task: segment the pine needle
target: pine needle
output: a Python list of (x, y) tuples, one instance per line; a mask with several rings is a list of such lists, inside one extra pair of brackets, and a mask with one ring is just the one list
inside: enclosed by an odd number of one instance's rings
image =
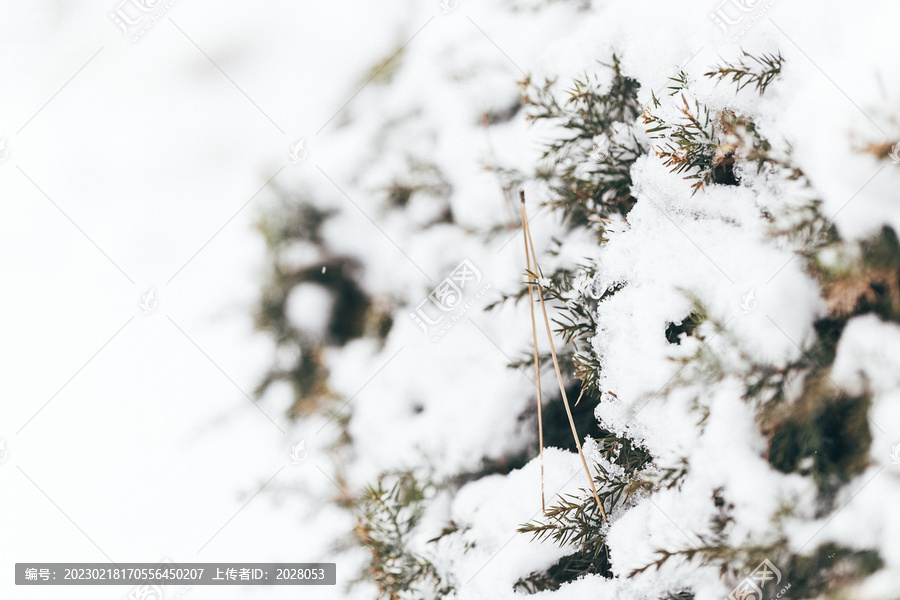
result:
[(585, 390), (585, 386), (583, 384), (582, 386), (579, 395), (574, 405), (576, 408), (583, 396)]
[(584, 455), (565, 390), (565, 386), (552, 337), (552, 333), (541, 287), (538, 280), (539, 269), (525, 209), (525, 197), (524, 190), (520, 190), (520, 198), (522, 206), (523, 222), (523, 228), (526, 239), (526, 251), (530, 253), (532, 265), (534, 269), (530, 274), (536, 285), (552, 357), (562, 397), (577, 449), (585, 470), (594, 497), (600, 509), (604, 521), (608, 522), (606, 514), (595, 487), (592, 476)]

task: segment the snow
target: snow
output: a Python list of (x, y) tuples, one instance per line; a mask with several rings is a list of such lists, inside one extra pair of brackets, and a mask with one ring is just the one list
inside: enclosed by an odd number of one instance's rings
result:
[[(483, 115), (515, 106), (523, 76), (559, 78), (561, 89), (586, 72), (609, 75), (598, 63), (616, 53), (625, 74), (641, 82), (640, 103), (663, 98), (658, 114), (677, 117), (680, 99), (663, 94), (669, 78), (684, 69), (690, 83), (687, 99), (746, 116), (807, 175), (825, 214), (847, 240), (863, 239), (888, 225), (900, 231), (900, 169), (860, 148), (900, 137), (894, 99), (900, 96), (900, 57), (888, 47), (899, 12), (894, 4), (770, 3), (736, 42), (709, 18), (714, 2), (517, 2), (490, 0), (441, 12), (439, 3), (401, 3), (401, 8), (354, 1), (352, 7), (180, 3), (135, 45), (102, 16), (110, 7), (62, 10), (46, 1), (37, 9), (5, 8), (2, 72), (18, 97), (2, 101), (11, 159), (1, 166), (4, 254), (28, 259), (3, 265), (4, 280), (17, 282), (5, 305), (4, 329), (16, 350), (3, 383), (29, 401), (3, 404), (4, 436), (25, 419), (134, 313), (138, 298), (154, 288), (160, 309), (136, 320), (96, 363), (10, 447), (25, 468), (114, 554), (140, 560), (193, 557), (196, 535), (212, 533), (234, 510), (284, 463), (298, 440), (308, 443), (310, 462), (287, 468), (269, 497), (290, 507), (257, 501), (211, 546), (209, 555), (236, 560), (333, 558), (344, 582), (365, 562), (365, 553), (334, 554), (329, 548), (354, 528), (354, 516), (327, 503), (344, 492), (320, 475), (339, 469), (351, 494), (385, 472), (424, 467), (441, 481), (536, 446), (536, 431), (519, 417), (534, 401), (533, 371), (506, 368), (531, 348), (527, 303), (484, 312), (485, 305), (521, 283), (525, 260), (520, 229), (486, 237), (490, 227), (518, 219), (518, 200), (504, 197), (493, 165), (532, 173), (544, 144), (560, 132), (546, 123), (527, 123), (522, 114), (485, 128)], [(631, 578), (629, 574), (657, 559), (656, 550), (690, 548), (708, 534), (716, 489), (735, 504), (728, 539), (733, 544), (770, 542), (783, 504), (814, 506), (816, 489), (806, 477), (778, 472), (766, 461), (766, 442), (738, 379), (753, 362), (783, 365), (801, 356), (826, 309), (819, 285), (796, 257), (797, 244), (773, 235), (768, 218), (812, 199), (804, 185), (738, 163), (742, 186), (713, 186), (697, 194), (653, 155), (644, 155), (631, 170), (635, 208), (608, 229), (602, 246), (587, 232), (567, 232), (551, 209), (538, 209), (549, 193), (542, 183), (525, 183), (532, 232), (543, 270), (596, 258), (600, 271), (585, 289), (623, 288), (599, 305), (592, 349), (602, 365), (603, 400), (594, 411), (605, 429), (632, 437), (654, 456), (656, 468), (694, 465), (680, 487), (639, 494), (632, 506), (611, 514), (608, 534), (614, 578), (586, 577), (537, 598), (657, 598), (690, 586), (698, 599), (722, 598), (730, 590), (714, 567), (675, 560)], [(383, 344), (360, 339), (324, 353), (331, 389), (343, 399), (353, 451), (337, 457), (328, 452), (338, 433), (332, 418), (319, 415), (286, 422), (292, 389), (271, 387), (257, 410), (245, 398), (271, 364), (288, 365), (296, 357), (251, 330), (248, 313), (258, 294), (267, 257), (252, 221), (279, 205), (274, 188), (336, 211), (321, 233), (331, 253), (356, 260), (365, 293), (392, 308), (393, 328)], [(841, 492), (834, 518), (802, 513), (784, 526), (796, 551), (831, 540), (855, 549), (876, 548), (887, 567), (858, 588), (862, 598), (896, 597), (900, 560), (900, 514), (888, 509), (900, 494), (892, 450), (900, 441), (900, 327), (866, 315), (847, 324), (829, 377), (849, 393), (871, 392), (871, 465)], [(540, 513), (540, 463), (535, 458), (520, 469), (481, 478), (433, 499), (416, 544), (456, 586), (459, 598), (512, 598), (517, 580), (549, 567), (571, 551), (515, 531)], [(4, 561), (100, 556), (61, 521), (45, 521), (36, 534), (4, 515), (17, 549), (2, 551)], [(703, 77), (716, 64), (739, 57), (742, 50), (783, 54), (784, 71), (763, 96)], [(335, 300), (325, 288), (308, 282), (293, 290), (286, 307), (291, 325), (322, 338)], [(548, 498), (587, 487), (578, 455), (550, 447), (543, 452)], [(479, 272), (453, 311), (439, 311), (428, 295), (466, 261)], [(135, 278), (130, 285), (15, 168), (26, 173)], [(97, 61), (19, 135), (12, 132), (102, 44)], [(15, 487), (14, 512), (35, 516), (40, 494), (6, 464), (1, 475)], [(326, 259), (313, 244), (299, 242), (279, 256), (284, 268), (321, 265)], [(662, 333), (692, 313), (697, 299), (711, 321), (673, 345)], [(401, 208), (387, 206), (388, 189), (394, 184), (428, 186)], [(172, 511), (172, 523), (134, 526), (137, 508)], [(697, 357), (716, 356), (726, 374), (707, 382)], [(451, 519), (463, 531), (436, 544), (423, 542)], [(423, 329), (412, 316), (422, 304), (440, 323)], [(400, 51), (395, 60), (368, 84), (371, 65)], [(292, 163), (288, 153), (302, 138), (308, 156)], [(543, 377), (545, 399), (556, 395), (552, 370)], [(235, 81), (230, 83), (192, 43), (207, 51)], [(268, 590), (239, 591), (226, 597), (271, 597)], [(59, 550), (47, 555), (39, 538), (53, 539)], [(170, 474), (141, 475), (159, 464), (169, 465)], [(102, 490), (103, 502), (72, 490)], [(372, 597), (365, 586), (346, 593), (347, 597)], [(449, 208), (455, 223), (433, 223)], [(206, 590), (191, 590), (190, 598), (214, 597)], [(342, 586), (316, 594), (346, 595)], [(561, 237), (558, 256), (545, 253)]]
[[(458, 559), (456, 564), (449, 565), (466, 583), (459, 596), (465, 598), (513, 598), (512, 584), (524, 575), (548, 568), (560, 558), (572, 552), (572, 548), (559, 548), (552, 542), (531, 542), (528, 535), (514, 532), (519, 526), (539, 517), (541, 511), (540, 464), (532, 460), (527, 466), (506, 476), (496, 475), (485, 477), (464, 487), (453, 501), (451, 515), (456, 523), (472, 528), (463, 540), (474, 544), (473, 549)], [(544, 453), (545, 485), (548, 499), (558, 494), (571, 494), (584, 487), (582, 466), (577, 455), (555, 449), (546, 449)], [(493, 498), (505, 498), (505, 502), (497, 503), (486, 501)]]
[[(748, 165), (738, 165), (744, 185), (734, 188), (719, 186), (692, 196), (689, 183), (675, 179), (655, 156), (644, 156), (631, 170), (638, 202), (624, 224), (611, 228), (601, 249), (581, 239), (565, 240), (558, 262), (589, 256), (600, 260), (595, 289), (624, 283), (626, 287), (600, 305), (594, 348), (603, 365), (601, 387), (616, 393), (597, 407), (597, 416), (609, 430), (635, 436), (666, 467), (683, 457), (697, 466), (679, 491), (660, 491), (615, 518), (608, 531), (616, 580), (589, 578), (542, 597), (657, 597), (671, 585), (675, 566), (628, 581), (627, 574), (653, 560), (655, 549), (687, 547), (706, 533), (713, 513), (712, 494), (717, 488), (735, 502), (731, 542), (764, 543), (784, 502), (813, 503), (815, 489), (807, 479), (774, 471), (765, 458), (766, 443), (755, 423), (754, 408), (742, 400), (740, 382), (727, 376), (713, 387), (662, 391), (675, 378), (696, 374), (693, 365), (680, 374), (681, 362), (706, 349), (739, 374), (750, 360), (781, 365), (797, 358), (814, 337), (813, 322), (825, 312), (818, 285), (794, 256), (796, 246), (774, 238), (762, 211), (777, 212), (809, 201), (809, 192), (793, 182), (771, 180)], [(715, 109), (727, 108), (756, 120), (762, 133), (779, 145), (791, 144), (795, 162), (809, 173), (813, 187), (826, 193), (824, 208), (847, 239), (860, 238), (897, 221), (891, 199), (899, 176), (860, 152), (851, 132), (875, 137), (859, 111), (774, 24), (791, 24), (798, 35), (809, 20), (826, 29), (838, 17), (824, 8), (800, 17), (796, 8), (776, 3), (736, 44), (723, 38), (702, 7), (661, 3), (609, 3), (567, 15), (560, 5), (509, 14), (503, 28), (492, 29), (500, 4), (482, 3), (470, 16), (483, 30), (495, 32), (502, 53), (474, 52), (479, 37), (470, 31), (451, 39), (437, 34), (414, 46), (393, 82), (354, 106), (356, 115), (377, 114), (379, 121), (403, 123), (387, 135), (361, 120), (356, 132), (390, 148), (399, 138), (412, 156), (428, 156), (454, 186), (449, 200), (461, 228), (438, 227), (419, 234), (403, 226), (423, 221), (418, 210), (384, 219), (385, 230), (432, 280), (424, 285), (415, 269), (392, 270), (377, 261), (367, 262), (370, 289), (377, 294), (389, 286), (412, 307), (455, 262), (441, 259), (449, 248), (483, 268), (495, 289), (509, 289), (523, 263), (518, 239), (506, 247), (472, 245), (461, 227), (485, 227), (503, 214), (495, 181), (473, 168), (487, 148), (471, 89), (486, 93), (496, 107), (507, 103), (496, 73), (508, 79), (517, 75), (506, 63), (565, 81), (595, 67), (597, 58), (617, 52), (626, 74), (642, 81), (641, 100), (648, 103), (650, 88), (660, 92), (678, 65), (687, 71), (693, 96)], [(500, 365), (527, 345), (527, 317), (520, 308), (480, 317), (476, 306), (470, 317), (502, 351), (494, 352), (467, 322), (430, 347), (408, 322), (393, 331), (380, 357), (402, 353), (354, 402), (351, 430), (357, 455), (352, 471), (360, 483), (378, 471), (427, 464), (442, 474), (470, 470), (480, 456), (494, 456), (522, 440), (511, 425), (532, 382), (522, 373), (502, 371)], [(534, 511), (535, 460), (520, 471), (484, 478), (461, 488), (447, 517), (472, 527), (466, 535), (476, 546), (443, 568), (458, 579), (460, 598), (509, 597), (514, 581), (560, 557), (554, 545), (530, 545), (513, 533)], [(786, 55), (785, 72), (764, 97), (705, 80), (702, 74), (723, 59), (737, 57), (740, 47)], [(490, 153), (503, 164), (528, 169), (541, 142), (555, 134), (540, 126), (527, 129), (517, 119), (491, 127)], [(898, 84), (896, 72), (880, 62), (877, 69), (834, 72), (871, 110), (884, 110), (886, 95), (870, 84), (880, 78), (886, 90)], [(824, 65), (866, 64), (873, 51), (857, 47), (852, 34), (825, 44), (805, 37), (797, 42)], [(711, 319), (726, 330), (707, 325), (674, 347), (661, 334), (668, 323), (682, 321), (692, 310), (691, 298), (701, 300)], [(404, 171), (397, 154), (381, 151), (359, 180), (360, 198)], [(705, 599), (728, 593), (714, 568), (681, 568), (680, 580)], [(542, 214), (531, 225), (541, 250), (560, 225)], [(896, 416), (875, 399), (872, 416), (882, 423), (896, 422)], [(892, 433), (876, 437), (872, 452), (884, 462)], [(692, 408), (698, 400), (710, 413), (701, 427)], [(868, 543), (877, 545), (878, 519), (869, 519)], [(546, 457), (548, 474), (561, 469), (555, 454)], [(487, 562), (477, 577), (468, 582), (473, 566)], [(879, 174), (862, 193), (853, 195), (877, 170)], [(349, 251), (359, 240), (335, 239)], [(540, 13), (541, 33), (527, 21)], [(876, 18), (884, 5), (854, 22)], [(849, 509), (833, 522), (853, 521)], [(528, 197), (544, 197), (537, 184)], [(852, 210), (838, 210), (853, 197)], [(674, 103), (660, 109), (677, 114)]]
[[(285, 312), (291, 323), (314, 336), (321, 338), (326, 334), (327, 318), (332, 314), (334, 303), (333, 294), (326, 288), (318, 284), (306, 283), (296, 286), (288, 296)], [(326, 320), (322, 320), (324, 315)]]

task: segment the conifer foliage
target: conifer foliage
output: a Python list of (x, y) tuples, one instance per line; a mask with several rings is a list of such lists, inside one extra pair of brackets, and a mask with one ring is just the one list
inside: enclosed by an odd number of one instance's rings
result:
[[(567, 590), (585, 582), (606, 582), (623, 597), (694, 599), (718, 585), (726, 596), (765, 564), (777, 568), (779, 586), (766, 586), (758, 598), (782, 598), (786, 584), (791, 598), (847, 598), (861, 583), (890, 569), (882, 547), (869, 538), (852, 545), (811, 535), (838, 515), (878, 471), (872, 448), (880, 430), (872, 413), (885, 384), (862, 377), (849, 386), (842, 349), (859, 323), (900, 326), (900, 241), (889, 225), (868, 236), (847, 236), (824, 211), (823, 193), (793, 157), (789, 140), (764, 137), (747, 102), (721, 103), (702, 88), (714, 84), (763, 101), (771, 91), (792, 85), (781, 77), (787, 60), (778, 52), (743, 52), (737, 59), (698, 69), (675, 71), (663, 90), (651, 90), (627, 72), (625, 56), (613, 55), (572, 82), (521, 80), (521, 99), (503, 120), (485, 115), (484, 126), (521, 119), (551, 130), (531, 171), (491, 167), (508, 193), (511, 180), (544, 189), (544, 206), (558, 222), (557, 235), (543, 250), (547, 270), (523, 274), (519, 286), (496, 291), (483, 308), (487, 313), (527, 309), (531, 290), (539, 289), (550, 308), (566, 394), (578, 397), (573, 418), (585, 436), (596, 495), (585, 486), (547, 498), (545, 511), (519, 523), (515, 538), (527, 538), (537, 554), (553, 545), (554, 559), (519, 574), (508, 592), (568, 599)], [(609, 377), (617, 347), (607, 345), (613, 315), (636, 319), (625, 302), (657, 281), (628, 282), (606, 262), (612, 238), (654, 236), (653, 210), (718, 267), (718, 256), (708, 256), (694, 239), (710, 221), (727, 228), (748, 214), (761, 223), (760, 244), (791, 257), (772, 278), (792, 276), (820, 305), (803, 336), (766, 315), (775, 336), (790, 350), (780, 359), (753, 346), (697, 280), (679, 290), (678, 308), (658, 317), (658, 342), (675, 366), (655, 395), (621, 399)], [(286, 203), (279, 218), (262, 224), (275, 265), (257, 312), (260, 327), (271, 332), (279, 344), (296, 350), (294, 362), (274, 367), (259, 389), (283, 380), (296, 386), (295, 414), (330, 413), (331, 388), (323, 354), (359, 340), (383, 342), (407, 309), (402, 300), (377, 298), (367, 290), (353, 257), (329, 247), (319, 232), (332, 215), (312, 203)], [(490, 484), (540, 459), (535, 439), (510, 445), (506, 456), (485, 458), (484, 468), (435, 477), (421, 469), (383, 472), (346, 507), (357, 515), (356, 541), (369, 551), (368, 566), (360, 578), (374, 584), (383, 599), (464, 597), (472, 574), (454, 571), (467, 552), (485, 543), (476, 522), (458, 525), (447, 507), (471, 485)], [(775, 509), (754, 520), (747, 516), (751, 493), (719, 473), (710, 476), (696, 446), (655, 439), (661, 432), (637, 417), (644, 411), (658, 411), (705, 444), (730, 444), (731, 440), (708, 442), (726, 405), (752, 423), (734, 441), (759, 470), (779, 483)], [(387, 190), (385, 210), (403, 212), (418, 194), (436, 198), (438, 218), (415, 221), (416, 231), (461, 229), (450, 207), (451, 182), (438, 167), (418, 161)], [(284, 311), (292, 288), (311, 281), (329, 287), (340, 300), (325, 335), (314, 339), (292, 326)], [(648, 534), (656, 546), (638, 562), (618, 540), (615, 528), (638, 520), (651, 526), (662, 512), (682, 538)], [(574, 452), (557, 396), (549, 395), (541, 406), (546, 446)], [(550, 369), (552, 356), (527, 340), (508, 361), (516, 374)], [(315, 245), (329, 265), (322, 271), (284, 261), (291, 242)], [(645, 191), (645, 180), (669, 186), (676, 201), (658, 205)], [(500, 230), (522, 235), (501, 216), (474, 235), (484, 243)], [(659, 507), (661, 498), (683, 502), (690, 526)], [(629, 377), (641, 379), (643, 354), (634, 352)], [(510, 416), (524, 423), (535, 419), (534, 407)], [(756, 310), (752, 289), (740, 307), (746, 314)], [(806, 546), (796, 543), (797, 529), (812, 530)], [(592, 248), (578, 260), (571, 259), (586, 239)], [(484, 504), (504, 506), (505, 498), (486, 498)], [(344, 419), (344, 445), (354, 446)], [(654, 269), (651, 256), (634, 268)], [(725, 203), (747, 202), (743, 213)]]

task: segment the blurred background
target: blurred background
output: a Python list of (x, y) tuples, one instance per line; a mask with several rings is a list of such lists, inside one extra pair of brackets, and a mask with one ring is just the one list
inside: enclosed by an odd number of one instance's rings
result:
[[(265, 245), (255, 226), (265, 203), (274, 197), (270, 183), (305, 177), (311, 164), (293, 164), (290, 153), (302, 138), (311, 153), (321, 144), (315, 133), (338, 112), (371, 66), (371, 57), (386, 52), (405, 26), (404, 11), (370, 2), (315, 3), (159, 2), (148, 19), (130, 2), (94, 1), (75, 4), (43, 0), (5, 3), (0, 8), (0, 135), (6, 150), (0, 169), (0, 278), (6, 282), (0, 329), (4, 339), (0, 432), (8, 457), (0, 469), (0, 563), (0, 596), (20, 598), (123, 598), (127, 587), (14, 588), (12, 563), (26, 561), (155, 561), (159, 560), (306, 561), (323, 559), (328, 519), (304, 520), (296, 495), (268, 493), (291, 478), (284, 470), (296, 440), (285, 413), (293, 399), (284, 395), (256, 408), (250, 398), (271, 361), (272, 343), (253, 329), (253, 311), (264, 277)], [(191, 598), (295, 597), (291, 588), (197, 588)], [(332, 597), (340, 588), (304, 589), (307, 597)]]

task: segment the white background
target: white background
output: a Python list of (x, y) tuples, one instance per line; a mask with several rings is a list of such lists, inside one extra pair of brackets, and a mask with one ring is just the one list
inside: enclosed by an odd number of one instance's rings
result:
[[(316, 542), (333, 523), (312, 517), (295, 495), (276, 493), (320, 474), (309, 465), (291, 465), (292, 426), (283, 416), (289, 397), (268, 397), (261, 406), (274, 423), (246, 399), (270, 362), (270, 344), (252, 329), (251, 310), (264, 276), (265, 248), (253, 226), (263, 206), (276, 195), (267, 180), (284, 187), (309, 175), (310, 163), (292, 164), (288, 151), (301, 138), (310, 152), (327, 141), (328, 128), (316, 133), (358, 89), (370, 68), (406, 31), (402, 10), (368, 2), (236, 2), (180, 0), (136, 43), (128, 39), (108, 15), (117, 8), (113, 0), (72, 3), (30, 0), (0, 5), (0, 133), (9, 154), (0, 165), (0, 276), (3, 291), (0, 324), (4, 352), (0, 374), (0, 433), (8, 452), (0, 470), (0, 598), (125, 598), (129, 587), (15, 588), (12, 564), (29, 561), (309, 561), (327, 559), (329, 550)], [(189, 598), (334, 597), (339, 588), (193, 588)], [(152, 288), (159, 306), (144, 315), (140, 300)], [(265, 490), (246, 503), (277, 472)]]

